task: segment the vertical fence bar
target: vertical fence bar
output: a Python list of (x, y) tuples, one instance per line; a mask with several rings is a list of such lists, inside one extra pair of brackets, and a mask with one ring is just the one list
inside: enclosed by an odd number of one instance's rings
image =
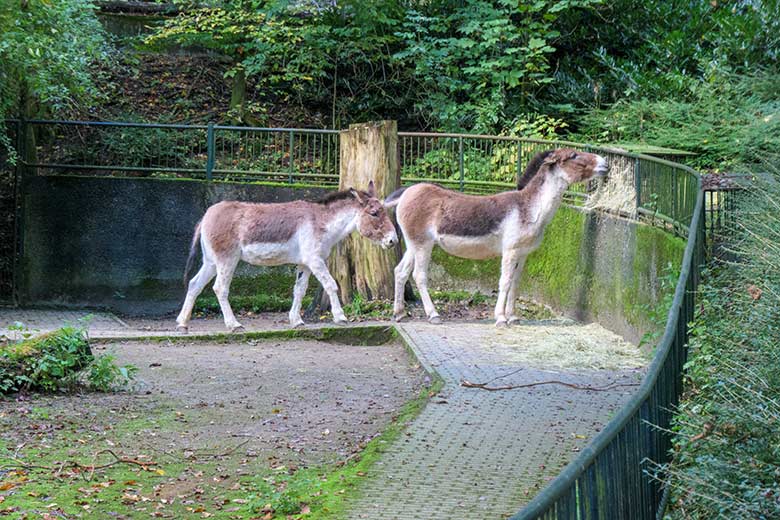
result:
[(289, 134), (289, 171), (288, 182), (293, 185), (294, 163), (294, 155), (293, 157), (294, 149), (294, 131), (290, 129)]
[(460, 190), (462, 193), (465, 189), (465, 177), (464, 162), (463, 139), (462, 135), (459, 139), (459, 180)]
[(215, 143), (214, 126), (213, 122), (209, 122), (207, 128), (207, 152), (206, 173), (206, 177), (208, 181), (212, 181), (213, 177), (213, 172), (215, 161)]

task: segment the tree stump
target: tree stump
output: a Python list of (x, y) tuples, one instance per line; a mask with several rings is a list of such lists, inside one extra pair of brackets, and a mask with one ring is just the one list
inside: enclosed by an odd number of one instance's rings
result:
[[(373, 180), (377, 197), (383, 199), (400, 186), (400, 175), (397, 136), (397, 123), (392, 120), (350, 125), (349, 129), (340, 132), (340, 176), (339, 189), (343, 190), (351, 188), (367, 190), (369, 182)], [(329, 260), (329, 268), (339, 287), (339, 295), (343, 304), (350, 303), (356, 294), (365, 300), (382, 299), (392, 299), (394, 291), (394, 269), (400, 258), (401, 246), (386, 250), (364, 238), (355, 232), (338, 245)]]

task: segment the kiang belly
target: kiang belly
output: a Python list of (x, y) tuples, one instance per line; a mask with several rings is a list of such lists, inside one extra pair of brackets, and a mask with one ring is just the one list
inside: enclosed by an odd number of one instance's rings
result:
[(439, 235), (436, 242), (443, 250), (452, 255), (464, 258), (473, 259), (484, 259), (496, 257), (501, 255), (501, 241), (498, 235), (491, 234), (484, 236), (476, 237), (468, 236), (446, 235)]
[(255, 265), (281, 265), (291, 263), (299, 263), (295, 249), (289, 242), (277, 243), (265, 242), (267, 243), (255, 243), (243, 245), (242, 250), (241, 259), (248, 263)]

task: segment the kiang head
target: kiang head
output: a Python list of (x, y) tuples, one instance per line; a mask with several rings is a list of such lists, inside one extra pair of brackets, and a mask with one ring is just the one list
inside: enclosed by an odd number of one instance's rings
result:
[(592, 153), (580, 151), (569, 148), (560, 148), (547, 153), (543, 160), (542, 164), (549, 168), (550, 173), (561, 176), (568, 184), (572, 184), (586, 181), (594, 177), (603, 177), (606, 173), (608, 168), (606, 159), (599, 155)]
[(376, 196), (375, 189), (373, 181), (369, 181), (368, 191), (356, 190), (352, 188), (349, 190), (358, 202), (360, 206), (360, 211), (358, 219), (358, 232), (363, 236), (387, 249), (394, 246), (398, 241), (398, 237), (394, 226), (386, 211), (382, 202)]

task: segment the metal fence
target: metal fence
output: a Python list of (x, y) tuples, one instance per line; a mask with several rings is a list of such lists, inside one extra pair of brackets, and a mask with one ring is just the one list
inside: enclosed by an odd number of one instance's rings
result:
[(69, 121), (30, 120), (16, 123), (32, 128), (36, 138), (35, 151), (26, 151), (31, 160), (25, 165), (42, 175), (64, 174), (180, 177), (243, 182), (259, 181), (326, 186), (338, 186), (339, 135), (336, 130), (254, 128), (213, 125), (191, 125)]
[[(688, 239), (680, 273), (663, 335), (641, 387), (598, 436), (528, 506), (514, 516), (514, 520), (549, 519), (651, 519), (664, 510), (665, 488), (653, 472), (670, 458), (671, 439), (668, 430), (682, 387), (682, 372), (686, 357), (687, 325), (694, 316), (694, 298), (704, 257), (705, 231), (704, 198), (699, 175), (691, 169), (672, 162), (615, 149), (572, 143), (501, 137), (400, 132), (399, 149), (402, 183), (433, 181), (468, 193), (485, 193), (512, 189), (520, 172), (535, 153), (555, 147), (568, 146), (605, 155), (610, 163), (609, 177), (619, 188), (617, 202), (610, 205), (616, 213), (648, 222)], [(33, 121), (29, 125), (40, 125), (36, 160), (28, 165), (48, 174), (73, 171), (101, 174), (116, 172), (239, 180), (267, 180), (290, 183), (301, 182), (335, 186), (338, 182), (338, 132), (326, 131), (232, 127)], [(594, 182), (567, 193), (569, 203), (584, 204), (587, 194), (599, 187)], [(710, 208), (725, 206), (727, 199), (710, 200)], [(726, 215), (710, 211), (707, 218), (719, 218)], [(85, 150), (70, 149), (74, 141)]]
[[(509, 190), (516, 187), (517, 179), (533, 156), (542, 151), (561, 146), (602, 154), (609, 162), (608, 182), (614, 187), (611, 200), (602, 205), (600, 209), (647, 222), (685, 237), (693, 214), (698, 185), (698, 177), (674, 162), (627, 152), (623, 150), (563, 141), (548, 141), (532, 139), (476, 135), (399, 132), (399, 146), (401, 182), (405, 185), (426, 181), (433, 182), (468, 193), (483, 194)], [(572, 186), (565, 196), (566, 203), (583, 205), (590, 195), (598, 190), (600, 181), (594, 180), (588, 183)]]

